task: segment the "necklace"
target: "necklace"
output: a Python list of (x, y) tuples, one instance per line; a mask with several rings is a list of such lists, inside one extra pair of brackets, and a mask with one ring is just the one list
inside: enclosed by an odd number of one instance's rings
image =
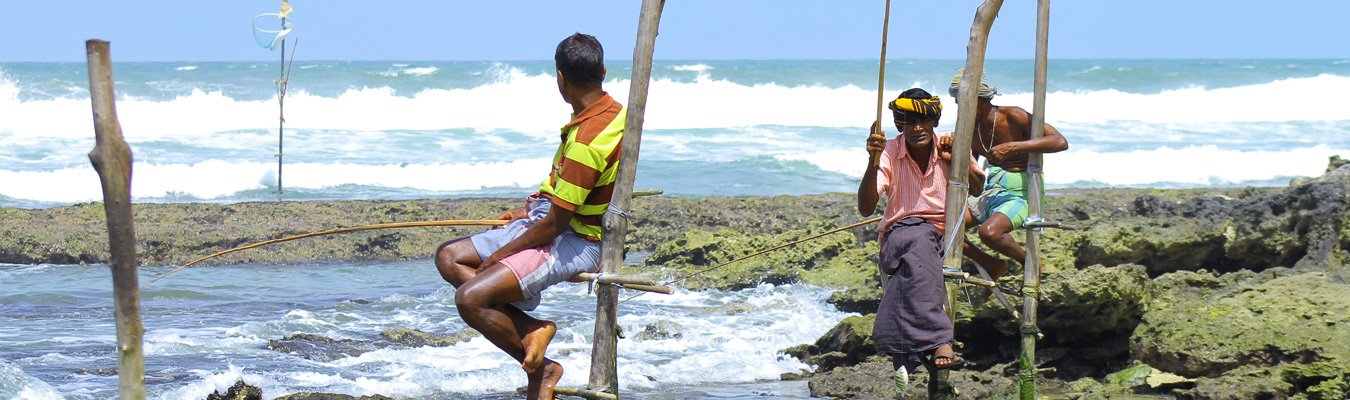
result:
[[(994, 106), (993, 109), (994, 113), (993, 122), (990, 134), (986, 145), (985, 141), (979, 141), (986, 155), (990, 154), (990, 152), (993, 146), (994, 136), (996, 129), (998, 118), (998, 106)], [(975, 128), (977, 136), (981, 136), (978, 121)]]

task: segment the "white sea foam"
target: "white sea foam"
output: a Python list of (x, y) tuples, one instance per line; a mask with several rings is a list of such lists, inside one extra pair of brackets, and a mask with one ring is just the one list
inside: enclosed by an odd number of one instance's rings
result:
[[(285, 186), (292, 189), (322, 189), (345, 185), (361, 185), (392, 188), (410, 188), (433, 192), (473, 191), (491, 187), (511, 187), (526, 188), (538, 185), (548, 167), (548, 159), (539, 158), (498, 162), (454, 164), (364, 165), (341, 163), (293, 163), (284, 166)], [(262, 189), (274, 186), (276, 164), (261, 162), (230, 162), (218, 160), (209, 160), (193, 164), (136, 164), (131, 196), (138, 198), (180, 198), (213, 199), (249, 190)], [(89, 167), (72, 167), (49, 171), (18, 171), (0, 170), (0, 195), (31, 200), (68, 203), (102, 199), (101, 187), (96, 172)]]
[(274, 380), (266, 374), (245, 371), (244, 367), (236, 366), (230, 363), (224, 371), (195, 370), (191, 372), (198, 377), (197, 381), (180, 386), (154, 397), (161, 400), (189, 400), (202, 399), (215, 392), (224, 393), (236, 382), (241, 380), (260, 389), (265, 393), (275, 393), (281, 391)]
[[(1226, 88), (1187, 88), (1155, 93), (1130, 93), (1113, 90), (1052, 93), (1048, 100), (1048, 120), (1064, 130), (1074, 144), (1069, 152), (1047, 156), (1049, 184), (1142, 185), (1160, 181), (1196, 185), (1249, 182), (1321, 174), (1327, 155), (1347, 155), (1344, 138), (1307, 136), (1305, 127), (1335, 132), (1350, 116), (1334, 93), (1350, 90), (1350, 76), (1323, 75)], [(397, 93), (390, 87), (352, 88), (333, 96), (316, 96), (302, 91), (288, 95), (286, 113), (287, 143), (345, 155), (339, 159), (298, 162), (286, 158), (285, 175), (287, 188), (326, 190), (347, 185), (420, 191), (428, 195), (468, 193), (489, 188), (530, 188), (540, 182), (550, 154), (500, 150), (519, 140), (501, 135), (526, 135), (537, 144), (556, 140), (559, 124), (572, 110), (557, 98), (555, 78), (497, 62), (483, 72), (489, 82), (469, 89), (429, 89), (416, 93)], [(875, 94), (862, 87), (747, 85), (708, 77), (704, 63), (674, 67), (701, 73), (695, 81), (654, 80), (647, 109), (644, 160), (732, 163), (763, 157), (812, 165), (824, 171), (861, 176), (860, 141), (839, 135), (840, 130), (862, 129), (873, 118)], [(159, 199), (215, 199), (275, 185), (275, 163), (257, 160), (215, 159), (173, 152), (182, 147), (251, 154), (275, 142), (276, 100), (236, 100), (216, 91), (195, 90), (165, 102), (122, 96), (116, 105), (123, 133), (134, 149), (146, 142), (182, 144), (137, 154), (132, 196)], [(83, 158), (87, 149), (69, 145), (89, 139), (92, 126), (87, 99), (21, 100), (20, 86), (0, 72), (0, 149), (0, 162), (17, 167), (0, 167), (0, 196), (28, 201), (65, 203), (100, 200), (99, 180)], [(1171, 173), (1105, 174), (1103, 166), (1125, 165), (1147, 171), (1126, 159), (1176, 159), (1168, 164)], [(409, 151), (386, 143), (435, 143), (443, 152), (410, 158), (398, 154)], [(1252, 150), (1253, 128), (1282, 141), (1280, 148)], [(998, 97), (998, 104), (1030, 106), (1030, 93), (1013, 93)], [(626, 99), (627, 80), (611, 80), (606, 84), (614, 98)], [(387, 140), (400, 131), (434, 132), (400, 142)], [(440, 154), (470, 154), (476, 158), (446, 160)], [(404, 64), (395, 71), (436, 72)], [(1250, 167), (1252, 157), (1267, 162), (1260, 168)], [(947, 115), (958, 112), (949, 98)], [(951, 129), (955, 118), (948, 118), (942, 129)]]
[(230, 335), (227, 328), (212, 327), (208, 328), (182, 329), (178, 328), (160, 328), (146, 334), (144, 340), (144, 351), (147, 356), (162, 357), (187, 355), (205, 352), (227, 352), (234, 353), (255, 350), (267, 341), (255, 336)]
[[(800, 361), (777, 352), (784, 348), (813, 341), (846, 315), (824, 302), (830, 291), (803, 285), (763, 285), (737, 292), (681, 292), (673, 296), (647, 296), (629, 303), (618, 322), (629, 335), (619, 342), (621, 385), (627, 390), (658, 390), (662, 387), (750, 382), (777, 379), (783, 372), (803, 372), (810, 368)], [(267, 359), (266, 364), (284, 366), (280, 370), (245, 366), (234, 361), (220, 370), (192, 370), (195, 380), (157, 387), (165, 392), (155, 397), (163, 399), (201, 398), (215, 390), (223, 391), (240, 378), (272, 396), (315, 390), (356, 395), (379, 394), (412, 398), (458, 396), (511, 392), (527, 383), (518, 363), (481, 336), (448, 347), (384, 348), (327, 362), (296, 360), (294, 356), (256, 349), (261, 346), (215, 347), (219, 332), (181, 330), (150, 339), (157, 343), (193, 343), (197, 354), (225, 353), (242, 360)], [(559, 330), (549, 349), (549, 357), (561, 363), (566, 371), (561, 386), (584, 386), (589, 368), (593, 320), (588, 316), (579, 317), (571, 311), (581, 304), (593, 304), (593, 299), (581, 285), (565, 285), (551, 288), (540, 315), (558, 317), (557, 313), (567, 313), (559, 320)], [(336, 339), (348, 338), (344, 332), (359, 332), (365, 335), (380, 328), (366, 326), (364, 320), (391, 323), (390, 314), (376, 303), (350, 310), (363, 316), (360, 320), (337, 317), (343, 313), (332, 308), (290, 311), (271, 321), (256, 321), (232, 332), (271, 330), (301, 320), (322, 320), (326, 322), (290, 326), (300, 332), (317, 332)], [(401, 302), (398, 311), (439, 315), (446, 311), (444, 293), (420, 297), (396, 296), (385, 300)], [(671, 323), (678, 335), (667, 337), (642, 337), (643, 328), (656, 323)], [(266, 337), (279, 337), (280, 333), (268, 332)], [(174, 353), (180, 358), (191, 355)]]
[(1141, 186), (1163, 183), (1204, 186), (1215, 185), (1232, 185), (1244, 182), (1267, 181), (1291, 177), (1319, 176), (1326, 169), (1328, 157), (1334, 154), (1345, 156), (1350, 155), (1350, 149), (1331, 149), (1323, 145), (1297, 149), (1264, 151), (1233, 151), (1210, 145), (1195, 147), (1164, 147), (1153, 150), (1118, 152), (1101, 152), (1090, 150), (1073, 150), (1046, 156), (1047, 173), (1045, 178), (1048, 186), (1090, 183)]
[[(642, 301), (657, 301), (706, 307), (713, 309), (740, 303), (756, 310), (752, 314), (714, 313), (702, 316), (659, 313), (622, 315), (618, 321), (624, 331), (638, 333), (635, 339), (621, 343), (621, 351), (626, 357), (643, 361), (626, 364), (625, 376), (619, 379), (627, 385), (642, 388), (651, 388), (660, 385), (689, 385), (777, 379), (783, 373), (804, 371), (810, 368), (797, 359), (783, 356), (777, 351), (794, 345), (814, 341), (844, 315), (831, 308), (812, 306), (808, 300), (829, 293), (798, 286), (775, 286), (766, 284), (743, 292), (744, 296), (691, 297), (683, 299), (670, 299), (664, 296), (644, 296)], [(674, 322), (683, 328), (683, 334), (678, 337), (641, 338), (645, 327), (663, 321)], [(716, 376), (709, 376), (706, 371), (720, 371)], [(746, 325), (755, 326), (754, 332), (745, 329)], [(652, 376), (660, 377), (658, 382), (650, 380)]]
[[(1130, 93), (1113, 90), (1049, 93), (1046, 98), (1047, 122), (1066, 121), (1092, 123), (1115, 121), (1136, 121), (1160, 123), (1212, 122), (1344, 121), (1350, 118), (1344, 101), (1337, 93), (1350, 89), (1350, 77), (1324, 74), (1315, 77), (1283, 79), (1261, 84), (1224, 88), (1207, 89), (1202, 87), (1168, 90), (1158, 93)], [(1032, 93), (1012, 93), (996, 97), (996, 103), (1002, 105), (1015, 105), (1031, 110)], [(952, 99), (944, 98), (944, 103)]]
[(9, 277), (26, 274), (40, 273), (49, 268), (53, 268), (54, 266), (50, 264), (38, 264), (34, 265), (22, 264), (6, 264), (0, 263), (0, 277)]
[(427, 76), (432, 75), (439, 71), (440, 69), (436, 67), (418, 67), (408, 68), (408, 64), (394, 64), (393, 67), (397, 69), (388, 70), (378, 73), (378, 75), (386, 77), (413, 76)]
[[(1236, 185), (1241, 183), (1263, 182), (1292, 177), (1318, 176), (1325, 170), (1328, 158), (1333, 155), (1350, 156), (1350, 149), (1333, 149), (1323, 145), (1284, 150), (1256, 151), (1227, 150), (1211, 145), (1204, 146), (1164, 147), (1146, 150), (1122, 151), (1105, 151), (1071, 149), (1064, 152), (1045, 155), (1045, 180), (1048, 187), (1085, 186), (1145, 186), (1159, 184), (1190, 186)], [(779, 157), (788, 160), (801, 160), (809, 162), (824, 170), (845, 174), (851, 177), (861, 177), (865, 166), (856, 149), (789, 154)]]
[(402, 73), (409, 75), (418, 76), (424, 76), (431, 75), (439, 71), (440, 69), (436, 67), (415, 67), (413, 68), (407, 68), (402, 70)]
[[(622, 386), (632, 389), (651, 389), (665, 386), (747, 382), (777, 378), (784, 372), (802, 372), (809, 368), (800, 361), (777, 353), (780, 349), (814, 340), (845, 315), (822, 303), (830, 292), (813, 287), (763, 285), (737, 293), (683, 292), (674, 296), (648, 296), (629, 304), (661, 304), (662, 310), (622, 314), (618, 322), (630, 336), (620, 342)], [(373, 351), (326, 364), (345, 370), (368, 371), (356, 378), (301, 372), (287, 376), (296, 386), (322, 383), (335, 391), (417, 397), (447, 392), (464, 393), (508, 392), (526, 384), (517, 364), (481, 336), (449, 347), (394, 348)], [(558, 333), (549, 349), (550, 357), (561, 363), (567, 371), (561, 384), (567, 386), (584, 386), (591, 345), (589, 335), (594, 320), (586, 319), (560, 324)], [(550, 289), (548, 304), (584, 304), (588, 299), (582, 287), (561, 286)], [(680, 336), (640, 339), (639, 334), (649, 325), (664, 321), (679, 325)], [(718, 312), (721, 308), (740, 303), (754, 310), (750, 313)], [(706, 374), (710, 370), (719, 370), (720, 374)]]
[(18, 367), (0, 360), (0, 397), (14, 399), (37, 400), (65, 399), (59, 392), (48, 384), (28, 374)]
[(184, 66), (176, 67), (175, 70), (178, 71), (193, 71), (198, 69), (198, 67), (194, 65), (190, 65), (188, 66)]
[[(1065, 185), (1113, 186), (1164, 183), (1205, 186), (1260, 182), (1287, 177), (1320, 176), (1330, 155), (1350, 156), (1350, 150), (1319, 145), (1281, 150), (1233, 150), (1211, 145), (1191, 146), (1180, 145), (1128, 151), (1110, 151), (1072, 148), (1066, 152), (1046, 155), (1048, 186)], [(361, 165), (349, 163), (289, 163), (284, 167), (286, 188), (322, 190), (348, 185), (419, 190), (428, 193), (464, 193), (490, 188), (529, 189), (537, 185), (548, 165), (548, 158), (532, 158), (501, 162)], [(192, 164), (137, 164), (131, 192), (134, 198), (174, 199), (178, 198), (215, 199), (250, 190), (273, 188), (275, 181), (275, 164), (267, 162), (233, 162), (210, 160)], [(839, 144), (802, 149), (798, 146), (738, 146), (700, 152), (700, 148), (672, 148), (649, 159), (680, 159), (697, 156), (709, 161), (734, 162), (741, 156), (768, 155), (782, 161), (806, 162), (822, 170), (860, 178), (864, 165), (860, 150)], [(43, 202), (66, 203), (93, 201), (103, 198), (95, 170), (81, 166), (48, 171), (0, 171), (0, 195)], [(1125, 168), (1130, 173), (1110, 173)], [(1145, 160), (1169, 160), (1164, 163)]]
[[(546, 74), (531, 75), (505, 66), (489, 71), (495, 82), (469, 89), (430, 89), (411, 94), (397, 93), (389, 87), (353, 88), (335, 97), (314, 96), (301, 91), (287, 97), (287, 126), (299, 129), (391, 130), (398, 129), (430, 130), (460, 128), (505, 129), (542, 134), (556, 133), (559, 117), (571, 112), (556, 96), (555, 78)], [(1196, 87), (1153, 93), (1130, 93), (1113, 90), (1050, 93), (1047, 99), (1049, 121), (1096, 123), (1112, 121), (1173, 122), (1330, 121), (1350, 119), (1336, 94), (1350, 90), (1350, 76), (1320, 75), (1315, 77), (1284, 79), (1256, 85), (1210, 89)], [(705, 77), (691, 83), (659, 79), (652, 82), (645, 126), (651, 129), (683, 129), (770, 125), (832, 127), (861, 127), (873, 118), (875, 94), (869, 89), (857, 87), (787, 86), (772, 84), (746, 85)], [(194, 90), (191, 94), (167, 101), (153, 101), (124, 97), (118, 100), (118, 115), (126, 137), (200, 136), (235, 130), (275, 128), (276, 99), (256, 101), (235, 100), (216, 92)], [(91, 124), (87, 100), (70, 98), (30, 101), (18, 101), (19, 90), (13, 81), (0, 80), (0, 129), (21, 137), (80, 137), (89, 135)], [(999, 97), (996, 102), (1030, 109), (1031, 93), (1011, 93)], [(606, 88), (620, 101), (627, 99), (627, 80), (610, 80)], [(943, 98), (953, 116), (957, 108), (949, 98)], [(403, 70), (430, 73), (423, 67)]]
[(670, 67), (673, 70), (677, 71), (698, 72), (706, 72), (714, 68), (710, 66), (705, 64), (689, 64), (685, 65), (678, 65)]

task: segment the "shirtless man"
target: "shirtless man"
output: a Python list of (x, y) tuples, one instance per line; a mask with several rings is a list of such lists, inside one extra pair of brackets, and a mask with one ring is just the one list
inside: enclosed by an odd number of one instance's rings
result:
[[(974, 156), (984, 157), (988, 164), (984, 189), (977, 198), (972, 198), (967, 219), (979, 222), (978, 233), (984, 245), (1022, 264), (1026, 258), (1026, 252), (1010, 234), (1015, 229), (1023, 227), (1027, 219), (1027, 193), (1030, 177), (1027, 171), (1028, 153), (1058, 153), (1068, 148), (1068, 141), (1052, 126), (1045, 123), (1043, 135), (1035, 140), (1031, 140), (1032, 114), (1018, 106), (994, 106), (990, 101), (999, 92), (982, 77), (978, 90), (975, 133), (972, 137), (971, 149)], [(986, 269), (995, 280), (1007, 273), (1008, 262), (986, 253), (967, 243), (962, 253)], [(949, 88), (951, 97), (958, 97), (959, 86), (963, 71), (958, 71)], [(941, 138), (940, 145), (949, 147), (953, 138)]]
[(601, 220), (610, 200), (619, 162), (626, 114), (624, 107), (604, 92), (601, 85), (606, 73), (601, 45), (593, 36), (577, 33), (563, 40), (556, 48), (555, 61), (559, 93), (572, 108), (571, 120), (562, 129), (561, 141), (553, 159), (551, 171), (536, 193), (526, 198), (525, 206), (506, 211), (499, 218), (512, 221), (504, 227), (447, 242), (436, 251), (435, 263), (442, 277), (457, 288), (455, 299), (458, 312), (466, 323), (520, 363), (528, 378), (527, 399), (552, 399), (555, 386), (563, 374), (562, 365), (544, 356), (557, 326), (550, 321), (536, 319), (526, 314), (538, 306), (542, 290), (582, 272), (595, 272), (599, 266)]

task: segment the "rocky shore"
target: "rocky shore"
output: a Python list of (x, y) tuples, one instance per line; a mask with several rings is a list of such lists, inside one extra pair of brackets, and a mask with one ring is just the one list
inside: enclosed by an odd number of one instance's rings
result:
[[(1038, 389), (1049, 398), (1279, 398), (1342, 399), (1350, 397), (1350, 250), (1350, 164), (1334, 158), (1325, 176), (1297, 181), (1285, 188), (1196, 189), (1192, 190), (1124, 189), (1067, 190), (1050, 193), (1045, 218), (1079, 228), (1047, 231), (1043, 244), (1045, 271), (1040, 297), (1038, 364), (1054, 370), (1038, 376)], [(816, 342), (782, 350), (816, 367), (812, 373), (784, 378), (809, 380), (813, 396), (840, 398), (923, 398), (925, 378), (921, 372), (906, 394), (895, 394), (888, 362), (876, 356), (870, 340), (872, 315), (880, 299), (874, 226), (829, 236), (696, 275), (681, 283), (685, 289), (735, 289), (768, 283), (803, 282), (837, 289), (829, 301), (842, 310), (856, 312)], [(666, 278), (680, 277), (766, 248), (861, 220), (849, 193), (811, 196), (678, 198), (648, 197), (635, 200), (627, 251), (643, 261), (626, 270)], [(429, 199), (425, 200), (202, 204), (138, 204), (134, 206), (140, 264), (173, 265), (238, 245), (307, 232), (381, 222), (492, 218), (518, 199)], [(0, 263), (103, 263), (109, 258), (101, 203), (35, 210), (0, 208)], [(1018, 325), (996, 302), (980, 303), (978, 290), (960, 295), (956, 332), (967, 367), (952, 373), (952, 381), (966, 399), (1015, 395)], [(407, 228), (326, 236), (260, 248), (215, 259), (210, 264), (255, 263), (282, 264), (320, 261), (426, 259), (444, 240), (476, 231), (470, 228)], [(342, 357), (369, 344), (325, 343), (324, 338), (285, 337), (268, 345), (319, 357)], [(1021, 288), (1021, 273), (1015, 269), (999, 283), (1013, 292)], [(419, 338), (450, 344), (459, 338)], [(405, 332), (392, 332), (387, 340), (398, 342)]]

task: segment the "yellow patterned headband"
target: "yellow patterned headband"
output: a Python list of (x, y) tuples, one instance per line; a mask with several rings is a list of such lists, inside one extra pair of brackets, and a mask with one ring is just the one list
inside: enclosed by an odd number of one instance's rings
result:
[(938, 96), (934, 96), (926, 99), (898, 98), (888, 104), (893, 113), (897, 123), (912, 123), (927, 120), (937, 121), (941, 118), (942, 106)]

